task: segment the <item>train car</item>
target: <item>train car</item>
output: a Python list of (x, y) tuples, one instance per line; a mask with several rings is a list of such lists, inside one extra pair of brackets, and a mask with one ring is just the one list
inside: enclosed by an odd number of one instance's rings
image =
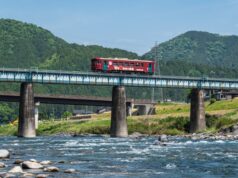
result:
[(155, 63), (154, 61), (144, 60), (133, 59), (119, 58), (106, 58), (96, 57), (91, 60), (91, 70), (95, 72), (115, 73), (125, 73), (129, 74), (133, 73), (142, 74), (147, 74), (151, 75), (154, 73), (155, 69)]

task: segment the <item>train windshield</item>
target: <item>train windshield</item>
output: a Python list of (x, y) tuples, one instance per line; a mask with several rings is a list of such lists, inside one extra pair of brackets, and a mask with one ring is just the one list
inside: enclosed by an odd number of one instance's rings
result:
[(92, 62), (94, 64), (99, 64), (101, 62), (99, 60), (95, 59), (93, 59)]

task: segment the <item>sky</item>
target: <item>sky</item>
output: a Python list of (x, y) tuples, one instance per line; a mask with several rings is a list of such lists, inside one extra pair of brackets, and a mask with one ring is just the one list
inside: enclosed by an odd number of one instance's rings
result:
[(190, 30), (205, 31), (213, 33), (217, 33), (223, 35), (238, 35), (238, 0), (0, 0), (0, 18), (9, 18), (35, 24), (44, 28), (50, 31), (55, 35), (65, 40), (70, 43), (75, 43), (89, 45), (95, 44), (113, 48), (119, 48), (135, 52), (141, 55), (149, 51), (154, 46), (156, 42), (161, 43)]

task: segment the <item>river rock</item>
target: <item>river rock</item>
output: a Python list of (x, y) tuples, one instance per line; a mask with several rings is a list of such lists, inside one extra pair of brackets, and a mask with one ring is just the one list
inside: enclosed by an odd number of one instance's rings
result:
[(52, 166), (49, 167), (43, 169), (45, 170), (43, 171), (48, 172), (59, 172), (59, 168)]
[(46, 178), (50, 175), (46, 174), (40, 174), (36, 175), (36, 178)]
[(9, 151), (4, 149), (0, 149), (0, 159), (5, 158), (9, 158), (10, 156), (10, 152)]
[(131, 138), (139, 138), (143, 136), (144, 135), (138, 132), (135, 132), (130, 135), (128, 136)]
[(0, 162), (0, 168), (3, 168), (7, 166), (3, 163), (1, 162)]
[(77, 171), (74, 169), (68, 169), (63, 172), (65, 173), (75, 173)]
[(22, 175), (21, 178), (35, 178), (35, 175), (31, 173), (26, 173)]
[(24, 161), (22, 164), (22, 168), (25, 169), (41, 169), (44, 167), (40, 164), (35, 162), (29, 161)]
[(65, 161), (63, 160), (59, 161), (57, 162), (59, 163), (65, 163)]
[(167, 135), (163, 135), (165, 134), (161, 135), (158, 137), (158, 141), (163, 142), (167, 142), (168, 140)]
[(52, 164), (52, 162), (48, 160), (44, 160), (46, 161), (41, 161), (40, 164), (43, 165), (47, 165)]
[(6, 174), (6, 172), (0, 172), (0, 178), (3, 178)]
[(37, 162), (37, 160), (35, 159), (30, 159), (29, 161), (33, 162)]
[(13, 164), (21, 164), (21, 163), (25, 161), (22, 161), (24, 160), (19, 159), (15, 160)]
[(225, 135), (230, 134), (234, 136), (234, 135), (238, 135), (238, 124), (236, 124), (229, 127), (225, 128), (222, 128), (220, 131), (220, 133), (225, 134)]
[(21, 167), (20, 166), (16, 166), (14, 167), (10, 170), (7, 172), (12, 173), (23, 173), (23, 171)]
[(238, 135), (238, 125), (235, 125), (231, 126), (231, 131), (233, 135)]
[[(1, 178), (17, 178), (19, 177), (13, 174), (6, 173), (4, 174), (3, 175)], [(1, 172), (0, 175), (1, 177)]]

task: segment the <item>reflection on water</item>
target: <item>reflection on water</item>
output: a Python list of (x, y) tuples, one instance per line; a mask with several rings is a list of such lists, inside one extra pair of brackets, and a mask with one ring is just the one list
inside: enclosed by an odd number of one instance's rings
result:
[[(46, 160), (51, 160), (54, 164), (62, 170), (58, 173), (53, 173), (54, 177), (163, 177), (167, 178), (186, 177), (205, 177), (209, 178), (222, 177), (238, 177), (238, 141), (207, 141), (202, 140), (198, 141), (192, 141), (175, 137), (171, 137), (167, 146), (152, 145), (157, 137), (146, 137), (138, 139), (126, 138), (114, 138), (99, 136), (69, 137), (71, 136), (51, 136), (49, 137), (39, 137), (32, 139), (23, 139), (15, 137), (0, 137), (0, 142), (1, 148), (10, 150), (12, 153), (11, 159), (4, 162), (10, 167), (0, 170), (0, 172), (10, 169), (15, 159), (19, 159), (28, 160), (33, 158), (39, 161)], [(73, 168), (79, 171), (77, 174), (66, 174), (62, 171), (69, 168)], [(58, 162), (64, 160), (63, 164)]]

